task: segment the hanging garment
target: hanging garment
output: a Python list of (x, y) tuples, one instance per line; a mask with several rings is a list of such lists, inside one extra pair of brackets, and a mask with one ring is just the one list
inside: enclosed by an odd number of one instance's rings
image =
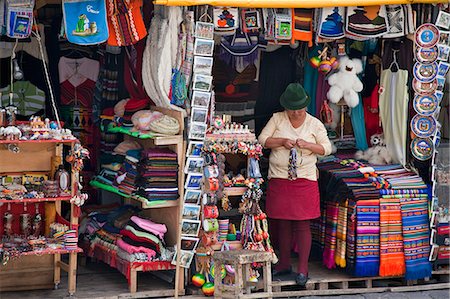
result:
[(353, 37), (367, 39), (381, 36), (387, 32), (387, 19), (386, 10), (384, 5), (377, 5), (375, 6), (353, 6), (347, 7), (346, 27), (346, 31), (349, 37)]
[(312, 26), (313, 22), (314, 9), (293, 8), (292, 11), (292, 37), (291, 42), (293, 43), (298, 40), (299, 41), (303, 41), (308, 42), (308, 47), (312, 47), (313, 43), (312, 40), (313, 34), (313, 30)]
[(320, 14), (319, 27), (317, 34), (322, 38), (331, 39), (340, 39), (345, 36), (344, 29), (345, 8), (343, 7), (328, 7), (324, 8), (321, 8)]
[(337, 239), (336, 246), (335, 261), (336, 265), (342, 268), (346, 268), (346, 246), (347, 224), (347, 215), (348, 217), (347, 201), (343, 203), (340, 203), (339, 207), (338, 218), (336, 237)]
[(364, 118), (365, 122), (366, 132), (367, 141), (369, 142), (372, 135), (382, 133), (382, 128), (380, 127), (379, 108), (379, 86), (380, 85), (376, 84), (371, 93), (369, 97), (363, 98), (364, 110)]
[(147, 32), (141, 12), (141, 8), (143, 4), (143, 0), (107, 0), (107, 9), (108, 19), (109, 37), (107, 43), (112, 46), (128, 46), (136, 43), (147, 35)]
[(410, 3), (405, 5), (386, 5), (386, 9), (388, 22), (388, 29), (387, 33), (383, 35), (383, 38), (395, 38), (407, 35), (414, 32), (413, 16), (412, 9)]
[[(28, 81), (16, 81), (13, 85), (13, 105), (18, 108), (17, 114), (24, 116), (30, 116), (35, 114), (45, 109), (45, 93), (41, 90), (32, 84)], [(10, 97), (9, 95), (10, 91), (10, 86), (0, 89), (1, 101), (0, 106), (4, 107), (9, 105)]]
[(385, 142), (394, 162), (406, 165), (407, 148), (406, 150), (407, 133), (409, 130), (407, 121), (408, 119), (408, 105), (409, 99), (407, 81), (408, 83), (408, 72), (404, 70), (398, 70), (397, 72), (393, 72), (389, 69), (382, 71), (380, 80), (379, 111), (383, 129)]
[(69, 42), (81, 45), (93, 45), (102, 43), (108, 39), (108, 29), (106, 15), (106, 9), (105, 0), (63, 0), (63, 9), (65, 34)]
[[(312, 115), (317, 116), (321, 109), (316, 110), (316, 96), (318, 77), (318, 69), (313, 67), (310, 63), (305, 63), (304, 68), (304, 78), (303, 85), (307, 94), (311, 97), (311, 101), (306, 110)], [(318, 50), (320, 50), (320, 46), (315, 46), (307, 50), (308, 54), (307, 58), (308, 62), (312, 57), (318, 56)]]
[(339, 208), (337, 202), (327, 202), (326, 211), (326, 228), (325, 245), (323, 253), (323, 263), (328, 269), (332, 269), (336, 267), (335, 261), (336, 245), (337, 240), (336, 238), (338, 222)]

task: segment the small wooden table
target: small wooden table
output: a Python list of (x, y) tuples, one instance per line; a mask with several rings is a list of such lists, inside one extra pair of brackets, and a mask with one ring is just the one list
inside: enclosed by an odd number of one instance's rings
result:
[[(215, 298), (235, 298), (239, 299), (252, 298), (272, 298), (272, 284), (271, 271), (272, 253), (268, 252), (253, 251), (247, 250), (234, 250), (232, 251), (228, 251), (216, 252), (213, 256), (215, 268), (216, 269), (214, 281), (215, 285)], [(262, 292), (251, 294), (251, 289), (247, 281), (247, 277), (252, 263), (263, 263), (263, 282), (264, 292)], [(220, 269), (225, 265), (232, 265), (235, 270), (235, 285), (226, 285), (222, 284), (221, 272)]]

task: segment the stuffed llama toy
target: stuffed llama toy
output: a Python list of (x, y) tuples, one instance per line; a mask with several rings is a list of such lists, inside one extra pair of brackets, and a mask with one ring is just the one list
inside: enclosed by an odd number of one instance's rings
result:
[(339, 64), (340, 64), (338, 72), (333, 74), (328, 78), (328, 82), (330, 86), (330, 88), (327, 94), (327, 98), (333, 103), (337, 103), (343, 98), (347, 105), (351, 108), (353, 108), (357, 106), (359, 102), (358, 92), (361, 92), (363, 88), (363, 84), (359, 79), (357, 75), (363, 71), (362, 64), (361, 60), (357, 59), (349, 59), (348, 57), (344, 57), (340, 59)]
[(384, 138), (383, 134), (375, 134), (371, 136), (370, 143), (373, 146), (364, 151), (359, 151), (355, 153), (355, 158), (359, 160), (365, 160), (374, 165), (384, 165), (391, 164), (393, 160), (387, 148), (384, 143)]

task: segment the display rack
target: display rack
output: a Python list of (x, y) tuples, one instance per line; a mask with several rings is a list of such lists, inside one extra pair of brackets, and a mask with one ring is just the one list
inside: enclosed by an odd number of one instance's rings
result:
[[(73, 295), (76, 289), (77, 254), (83, 251), (78, 248), (74, 250), (56, 249), (47, 249), (40, 251), (23, 252), (15, 259), (9, 260), (6, 265), (0, 266), (0, 287), (2, 291), (42, 289), (52, 287), (58, 288), (61, 280), (61, 270), (68, 273), (68, 294)], [(54, 140), (50, 139), (33, 141), (23, 140), (0, 140), (0, 168), (2, 174), (38, 172), (54, 173), (63, 158), (63, 145), (69, 146), (73, 149), (78, 140)], [(77, 180), (75, 172), (71, 172), (71, 196), (51, 198), (35, 198), (16, 200), (1, 200), (0, 205), (54, 202), (57, 215), (61, 215), (62, 202), (69, 202), (75, 194)], [(75, 206), (70, 202), (70, 227), (75, 230), (78, 226), (78, 219), (74, 214)], [(19, 147), (20, 151), (16, 154), (7, 149), (9, 144), (13, 144)], [(68, 263), (61, 261), (62, 254), (68, 254)]]
[[(180, 122), (181, 129), (178, 135), (170, 136), (160, 136), (155, 134), (147, 133), (134, 132), (129, 128), (114, 126), (109, 126), (106, 130), (110, 133), (120, 133), (124, 135), (124, 140), (132, 140), (137, 142), (145, 149), (163, 146), (168, 148), (177, 154), (177, 158), (179, 167), (178, 176), (178, 188), (179, 196), (178, 200), (167, 200), (149, 201), (143, 197), (135, 195), (129, 195), (122, 192), (117, 188), (94, 180), (90, 182), (90, 186), (120, 195), (123, 199), (123, 203), (137, 206), (143, 210), (142, 214), (155, 222), (165, 224), (167, 228), (166, 239), (167, 246), (175, 246), (179, 250), (181, 239), (181, 219), (183, 207), (184, 187), (184, 178), (183, 174), (185, 155), (185, 147), (183, 139), (183, 126), (184, 120), (181, 112), (176, 111), (160, 107), (151, 107), (151, 110), (160, 112), (176, 119)], [(129, 289), (131, 294), (137, 292), (137, 272), (144, 272), (175, 269), (175, 291), (169, 294), (165, 293), (171, 296), (180, 294), (184, 294), (184, 275), (182, 269), (165, 261), (159, 262), (146, 262), (144, 266), (143, 263), (132, 263), (121, 260), (119, 257), (112, 258), (117, 261), (122, 265), (127, 264), (130, 270), (129, 274), (123, 272), (119, 266), (118, 270), (126, 276), (129, 282)], [(161, 296), (161, 292), (155, 291), (153, 298)], [(105, 262), (114, 267), (108, 258)], [(103, 250), (96, 246), (96, 250)], [(153, 295), (146, 293), (147, 297)], [(96, 256), (94, 251), (92, 256)]]

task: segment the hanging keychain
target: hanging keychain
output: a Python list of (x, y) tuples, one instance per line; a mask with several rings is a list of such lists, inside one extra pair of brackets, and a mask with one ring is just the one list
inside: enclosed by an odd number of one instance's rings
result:
[(39, 212), (39, 205), (37, 202), (35, 205), (35, 211), (36, 211), (35, 215), (33, 219), (33, 235), (34, 237), (38, 237), (42, 234), (41, 233), (43, 226), (43, 218), (41, 214)]

